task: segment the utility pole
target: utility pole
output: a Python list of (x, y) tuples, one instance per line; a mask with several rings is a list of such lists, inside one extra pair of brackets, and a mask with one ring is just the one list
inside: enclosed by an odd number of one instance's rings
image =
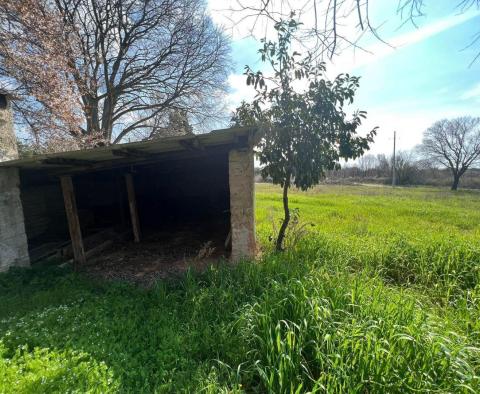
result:
[(393, 152), (392, 171), (392, 186), (393, 188), (396, 184), (396, 131), (394, 131), (393, 146)]

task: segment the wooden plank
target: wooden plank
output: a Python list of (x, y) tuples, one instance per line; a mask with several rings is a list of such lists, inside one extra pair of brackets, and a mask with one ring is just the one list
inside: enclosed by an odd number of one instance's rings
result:
[(112, 149), (112, 154), (113, 156), (117, 156), (131, 158), (147, 158), (151, 156), (152, 156), (152, 154), (147, 152), (142, 151), (138, 149), (126, 148), (121, 148), (117, 149)]
[(134, 236), (134, 242), (140, 242), (140, 227), (137, 207), (135, 193), (134, 184), (132, 174), (128, 173), (125, 175), (129, 205), (130, 212), (133, 232)]
[(84, 174), (84, 173), (129, 167), (155, 163), (177, 161), (208, 157), (217, 154), (226, 153), (237, 146), (230, 144), (211, 147), (205, 150), (191, 151), (185, 150), (172, 152), (161, 154), (153, 154), (147, 158), (124, 158), (120, 157), (109, 161), (99, 162), (93, 165), (86, 167), (79, 167), (53, 171), (48, 172), (54, 176), (70, 175), (80, 173)]
[(198, 138), (196, 138), (192, 139), (180, 140), (179, 143), (183, 148), (189, 151), (203, 151), (206, 149), (205, 148), (202, 144)]
[(67, 218), (74, 256), (74, 270), (77, 270), (79, 266), (86, 264), (86, 259), (78, 214), (72, 180), (70, 176), (62, 176), (60, 179), (64, 200), (65, 207)]
[(49, 158), (38, 160), (43, 164), (53, 165), (68, 166), (88, 166), (92, 165), (96, 163), (95, 161), (78, 159), (68, 158), (55, 157), (53, 158)]

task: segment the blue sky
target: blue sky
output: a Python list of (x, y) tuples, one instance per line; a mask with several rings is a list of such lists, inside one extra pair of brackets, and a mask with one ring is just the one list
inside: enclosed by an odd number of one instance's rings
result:
[[(402, 20), (396, 13), (397, 0), (371, 0), (371, 16), (375, 25), (381, 25), (380, 33), (394, 48), (390, 47), (367, 35), (362, 40), (361, 45), (372, 53), (364, 53), (347, 49), (328, 64), (329, 75), (333, 76), (340, 72), (348, 72), (361, 77), (361, 85), (357, 95), (354, 107), (368, 112), (365, 130), (379, 125), (379, 132), (371, 153), (391, 153), (393, 129), (397, 131), (399, 149), (404, 150), (412, 148), (421, 141), (423, 130), (438, 119), (465, 115), (480, 116), (480, 59), (470, 64), (480, 50), (480, 45), (464, 48), (471, 43), (475, 34), (480, 32), (480, 10), (472, 9), (462, 15), (454, 7), (456, 0), (426, 0), (425, 16), (416, 20), (418, 28), (409, 23), (402, 26)], [(234, 70), (229, 78), (231, 92), (227, 98), (229, 108), (234, 109), (242, 99), (249, 100), (253, 97), (251, 88), (246, 86), (243, 71), (245, 64), (260, 68), (257, 51), (260, 44), (255, 38), (249, 37), (248, 22), (235, 24), (235, 32), (230, 28), (231, 24), (223, 18), (225, 12), (216, 6), (217, 2), (210, 0), (210, 6), (214, 19), (223, 25), (232, 36), (232, 56), (234, 63)], [(257, 33), (257, 39), (264, 33)]]

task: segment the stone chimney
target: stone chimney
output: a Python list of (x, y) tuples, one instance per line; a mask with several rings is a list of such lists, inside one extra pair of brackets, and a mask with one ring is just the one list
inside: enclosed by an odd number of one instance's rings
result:
[(17, 143), (13, 126), (13, 118), (11, 101), (13, 96), (4, 91), (0, 90), (0, 162), (5, 161), (18, 159), (18, 154)]

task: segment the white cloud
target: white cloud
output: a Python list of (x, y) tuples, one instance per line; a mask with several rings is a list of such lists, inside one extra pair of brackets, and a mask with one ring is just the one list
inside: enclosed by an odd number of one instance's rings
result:
[(442, 109), (441, 113), (433, 109), (427, 111), (421, 110), (406, 112), (395, 112), (388, 108), (376, 107), (378, 108), (369, 108), (367, 118), (362, 126), (362, 130), (367, 131), (376, 126), (380, 127), (370, 153), (382, 153), (391, 154), (393, 147), (393, 132), (397, 131), (397, 150), (409, 150), (420, 144), (422, 140), (423, 132), (436, 121), (442, 118), (453, 118), (468, 115), (468, 111), (458, 108), (446, 109)]
[(245, 75), (241, 74), (232, 74), (228, 77), (228, 81), (231, 91), (227, 96), (227, 107), (229, 111), (234, 111), (240, 104), (242, 100), (250, 102), (254, 99), (255, 93), (254, 89), (250, 86), (246, 86), (246, 79)]
[(422, 114), (408, 114), (408, 115), (396, 113), (384, 112), (380, 109), (373, 109), (368, 110), (368, 116), (361, 128), (366, 131), (378, 125), (378, 132), (371, 150), (373, 154), (381, 153), (390, 154), (393, 149), (393, 132), (397, 131), (397, 150), (410, 150), (421, 142), (423, 131), (431, 125), (435, 120), (435, 116)]
[[(344, 50), (335, 60), (335, 66), (342, 66), (346, 65), (350, 68), (370, 63), (386, 56), (401, 48), (420, 42), (430, 37), (440, 33), (480, 15), (480, 11), (473, 6), (471, 11), (452, 15), (435, 21), (419, 28), (411, 27), (410, 31), (387, 39), (388, 45), (372, 38), (372, 34), (368, 34), (361, 40), (368, 38), (367, 42), (377, 42), (366, 47), (366, 51), (358, 50)], [(274, 34), (273, 22), (265, 17), (257, 18), (255, 9), (261, 8), (259, 0), (209, 0), (208, 5), (210, 13), (215, 22), (229, 32), (234, 40), (240, 39), (248, 36), (252, 36), (258, 39), (266, 36), (271, 39)], [(305, 28), (315, 27), (315, 14), (311, 0), (297, 0), (293, 2), (287, 3), (282, 1), (270, 3), (270, 10), (278, 18), (288, 18), (291, 9), (295, 10)], [(356, 13), (345, 12), (338, 27), (342, 36), (354, 40), (360, 33)], [(302, 39), (302, 47), (309, 47), (309, 40)], [(383, 22), (395, 23), (399, 22), (399, 17), (395, 17), (395, 22), (392, 20)], [(311, 39), (311, 46), (317, 41)], [(380, 28), (380, 36), (383, 30)]]
[(469, 100), (473, 99), (476, 100), (480, 100), (480, 83), (479, 83), (472, 88), (464, 92), (460, 97), (463, 100)]
[(354, 67), (358, 67), (375, 62), (401, 49), (420, 42), (442, 32), (459, 25), (473, 18), (480, 16), (480, 11), (474, 11), (450, 16), (414, 30), (391, 38), (387, 41), (389, 45), (379, 42), (365, 49), (369, 52), (363, 51), (345, 51), (333, 62), (336, 69), (340, 68), (343, 72), (351, 70)]

